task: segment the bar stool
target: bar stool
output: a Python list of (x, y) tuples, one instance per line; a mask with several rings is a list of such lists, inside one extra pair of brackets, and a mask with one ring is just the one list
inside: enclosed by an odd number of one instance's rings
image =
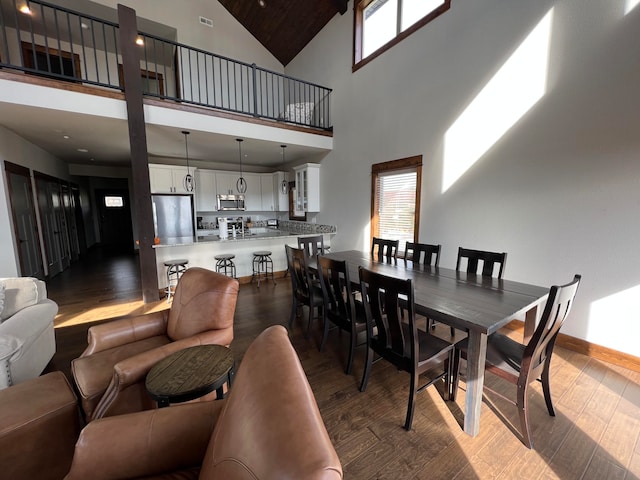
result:
[(172, 295), (182, 274), (187, 270), (188, 259), (176, 259), (174, 260), (168, 260), (164, 262), (164, 266), (168, 268), (166, 273), (167, 279), (167, 286), (165, 292), (167, 295), (167, 303), (169, 303)]
[(216, 261), (216, 272), (220, 273), (222, 272), (229, 277), (229, 273), (231, 273), (231, 278), (236, 278), (236, 268), (233, 260), (236, 256), (233, 254), (221, 254), (213, 257)]
[(251, 283), (253, 283), (254, 278), (257, 278), (258, 286), (259, 288), (262, 276), (266, 280), (270, 277), (274, 284), (276, 284), (273, 272), (273, 263), (271, 257), (272, 251), (257, 251), (253, 253), (253, 270), (251, 279)]

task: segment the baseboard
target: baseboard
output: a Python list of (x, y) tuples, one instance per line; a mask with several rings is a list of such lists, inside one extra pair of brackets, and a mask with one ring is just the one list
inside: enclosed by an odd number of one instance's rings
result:
[[(640, 358), (623, 352), (621, 352), (580, 339), (565, 334), (559, 333), (556, 344), (562, 347), (585, 355), (594, 358), (638, 372), (640, 372)], [(505, 327), (511, 330), (524, 330), (524, 322), (519, 320), (514, 320)]]

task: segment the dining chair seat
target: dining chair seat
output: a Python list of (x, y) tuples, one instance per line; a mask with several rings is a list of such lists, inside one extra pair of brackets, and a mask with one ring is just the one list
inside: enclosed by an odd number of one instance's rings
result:
[(288, 269), (291, 277), (292, 291), (292, 306), (289, 323), (289, 328), (292, 328), (295, 318), (297, 317), (299, 308), (305, 305), (309, 308), (307, 331), (306, 335), (309, 337), (314, 316), (314, 311), (321, 309), (323, 305), (323, 297), (322, 290), (319, 284), (313, 282), (307, 263), (307, 256), (304, 250), (285, 245), (286, 254)]

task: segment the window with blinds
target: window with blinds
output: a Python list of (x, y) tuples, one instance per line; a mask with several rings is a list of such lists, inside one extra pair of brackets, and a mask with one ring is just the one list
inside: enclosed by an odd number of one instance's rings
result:
[(400, 241), (400, 249), (404, 248), (405, 242), (416, 242), (419, 222), (419, 191), (421, 168), (421, 157), (412, 157), (410, 158), (377, 164), (372, 167), (373, 186), (372, 197), (372, 236)]

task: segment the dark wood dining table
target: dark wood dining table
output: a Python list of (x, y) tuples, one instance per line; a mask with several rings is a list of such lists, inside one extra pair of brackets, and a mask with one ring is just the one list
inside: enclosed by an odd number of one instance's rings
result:
[(358, 268), (363, 267), (382, 274), (399, 278), (410, 278), (413, 283), (416, 313), (468, 332), (468, 349), (464, 425), (464, 431), (474, 437), (479, 433), (487, 338), (513, 319), (525, 319), (524, 342), (528, 340), (533, 333), (542, 308), (538, 308), (546, 301), (550, 289), (523, 283), (462, 272), (451, 269), (415, 264), (401, 259), (389, 262), (380, 262), (367, 252), (353, 251), (332, 252), (326, 257), (347, 262), (351, 281), (357, 284), (359, 277)]

